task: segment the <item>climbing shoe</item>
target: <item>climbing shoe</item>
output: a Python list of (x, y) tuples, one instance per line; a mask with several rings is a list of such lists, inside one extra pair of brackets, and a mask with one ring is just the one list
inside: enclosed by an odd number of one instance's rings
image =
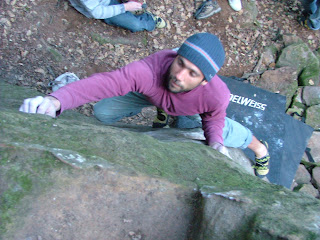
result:
[(157, 108), (157, 114), (153, 122), (153, 123), (152, 127), (155, 128), (163, 128), (167, 126), (168, 126), (169, 115), (163, 110), (159, 108)]
[[(260, 158), (255, 158), (255, 165), (253, 166), (255, 173), (256, 176), (260, 177), (266, 176), (269, 172), (269, 161), (270, 157), (268, 152), (264, 157)], [(263, 144), (264, 144), (268, 151), (268, 146), (267, 142), (263, 141), (259, 141)]]
[(216, 13), (220, 12), (221, 11), (221, 7), (218, 5), (217, 1), (208, 0), (204, 2), (199, 6), (199, 7), (195, 13), (194, 16), (196, 19), (202, 19), (207, 18), (211, 16)]
[(166, 21), (162, 18), (158, 16), (154, 16), (154, 20), (156, 24), (156, 28), (160, 28), (159, 29), (167, 27), (166, 26)]

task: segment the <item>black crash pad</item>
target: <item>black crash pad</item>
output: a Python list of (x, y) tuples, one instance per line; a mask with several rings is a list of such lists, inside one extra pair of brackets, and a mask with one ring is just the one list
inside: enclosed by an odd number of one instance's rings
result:
[[(281, 185), (287, 188), (291, 187), (297, 169), (307, 145), (308, 141), (312, 134), (313, 128), (300, 121), (293, 118), (285, 113), (286, 97), (279, 94), (276, 94), (229, 77), (219, 76), (227, 85), (231, 92), (230, 103), (227, 110), (227, 116), (249, 128), (257, 138), (267, 141), (269, 146), (270, 162), (270, 170), (267, 177), (270, 182), (276, 184)], [(247, 149), (243, 151), (249, 158), (254, 159), (254, 155), (251, 150)]]

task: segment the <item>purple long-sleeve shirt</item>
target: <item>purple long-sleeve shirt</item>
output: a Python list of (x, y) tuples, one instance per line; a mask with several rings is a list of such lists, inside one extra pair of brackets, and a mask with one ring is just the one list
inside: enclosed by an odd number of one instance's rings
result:
[(226, 109), (229, 102), (230, 92), (225, 83), (216, 75), (205, 85), (201, 85), (190, 91), (179, 93), (172, 93), (166, 87), (165, 82), (169, 68), (177, 55), (176, 51), (168, 50), (163, 50), (147, 57), (139, 61), (133, 62), (124, 67), (111, 72), (97, 73), (85, 79), (71, 83), (50, 94), (61, 102), (61, 108), (60, 113), (68, 109), (72, 109), (89, 102), (98, 101), (106, 98), (125, 95), (130, 92), (138, 92), (144, 94), (152, 104), (162, 109), (172, 116), (188, 116), (198, 114), (201, 116), (204, 133), (208, 144), (215, 142), (223, 143), (222, 132), (224, 125), (224, 119), (226, 115)]

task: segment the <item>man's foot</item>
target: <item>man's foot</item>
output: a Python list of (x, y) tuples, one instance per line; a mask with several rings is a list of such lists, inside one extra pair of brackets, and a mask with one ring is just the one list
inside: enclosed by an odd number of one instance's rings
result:
[(299, 18), (298, 19), (299, 24), (302, 26), (308, 28), (306, 29), (315, 30), (319, 30), (319, 28), (315, 28), (312, 23), (309, 19), (309, 15), (304, 15)]
[(298, 21), (300, 25), (307, 28), (307, 29), (311, 29), (308, 24), (308, 18), (304, 16), (303, 16), (299, 18)]
[(167, 24), (166, 25), (166, 21), (162, 18), (158, 16), (155, 16), (153, 17), (156, 24), (156, 28), (162, 29), (160, 28), (165, 28)]
[(168, 126), (169, 115), (163, 110), (159, 108), (157, 108), (157, 115), (154, 120), (153, 123), (152, 127), (155, 128), (163, 128), (167, 126)]
[[(255, 158), (255, 162), (256, 162), (254, 166), (253, 166), (255, 173), (255, 175), (260, 177), (266, 176), (269, 172), (269, 161), (270, 157), (268, 151), (267, 153), (264, 157), (259, 158)], [(268, 150), (268, 146), (267, 142), (263, 141), (260, 141), (267, 149)]]
[(165, 28), (167, 24), (166, 25), (166, 21), (162, 18), (158, 16), (153, 15), (150, 11), (145, 11), (145, 13), (149, 14), (154, 20), (156, 25), (155, 27), (160, 29), (161, 28)]
[(228, 0), (229, 2), (230, 7), (235, 11), (240, 11), (242, 8), (241, 0)]
[(221, 10), (221, 8), (216, 1), (208, 0), (207, 1), (201, 4), (194, 15), (196, 19), (202, 19), (207, 18), (211, 16), (216, 13), (220, 12)]

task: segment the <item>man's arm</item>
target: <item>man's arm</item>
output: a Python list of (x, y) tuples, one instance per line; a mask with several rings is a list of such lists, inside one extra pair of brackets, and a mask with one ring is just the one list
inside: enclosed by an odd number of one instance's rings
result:
[(44, 114), (48, 115), (52, 117), (56, 117), (56, 113), (60, 110), (61, 106), (60, 101), (55, 98), (51, 96), (41, 97), (43, 96), (37, 96), (37, 97), (25, 99), (22, 105), (20, 106), (19, 111), (27, 113), (31, 113)]
[(86, 0), (82, 0), (84, 1), (81, 1), (83, 5), (89, 13), (94, 19), (105, 19), (110, 18), (123, 13), (127, 11), (132, 11), (141, 10), (142, 8), (142, 4), (137, 2), (130, 2), (122, 4), (110, 5), (104, 5), (102, 4), (98, 1)]
[(149, 65), (143, 60), (131, 63), (124, 67), (111, 72), (99, 73), (92, 75), (85, 79), (70, 83), (56, 91), (52, 92), (49, 97), (38, 97), (26, 99), (19, 109), (20, 111), (28, 113), (37, 113), (49, 115), (53, 117), (68, 109), (73, 109), (90, 102), (96, 102), (106, 98), (125, 95), (129, 92), (139, 92), (145, 94), (151, 90), (153, 83), (153, 72)]
[(207, 144), (211, 147), (213, 143), (219, 143), (223, 146), (223, 139), (222, 134), (223, 136), (223, 130), (225, 123), (226, 112), (225, 109), (221, 108), (221, 109), (216, 111), (207, 113), (201, 114), (202, 120), (202, 126), (206, 140)]

